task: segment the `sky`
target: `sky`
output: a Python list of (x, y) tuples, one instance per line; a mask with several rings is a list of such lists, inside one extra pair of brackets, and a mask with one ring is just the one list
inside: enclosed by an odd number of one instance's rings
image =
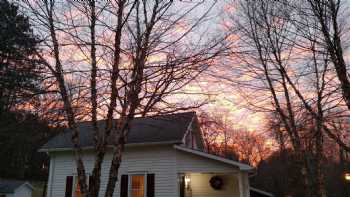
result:
[[(203, 95), (198, 95), (197, 99), (208, 99), (211, 101), (200, 109), (214, 115), (220, 115), (222, 116), (231, 123), (233, 128), (251, 131), (265, 132), (266, 127), (265, 114), (262, 112), (257, 112), (248, 102), (245, 94), (249, 94), (252, 92), (247, 92), (231, 82), (238, 78), (243, 78), (248, 76), (240, 76), (234, 68), (234, 64), (240, 65), (240, 62), (232, 61), (219, 63), (211, 67), (200, 77), (186, 88), (189, 92), (203, 93)], [(234, 0), (219, 0), (213, 9), (211, 14), (212, 18), (207, 25), (208, 25), (217, 31), (225, 31), (226, 25), (230, 25), (231, 21), (227, 21), (227, 14), (234, 14), (236, 10), (234, 4)], [(346, 41), (349, 39), (344, 39), (344, 46), (345, 57), (347, 61), (350, 61), (350, 52), (349, 50), (350, 42)], [(349, 4), (349, 6), (344, 6), (343, 14), (345, 19), (350, 12), (348, 12), (350, 1), (342, 1), (346, 4)], [(347, 20), (343, 20), (342, 22), (344, 26), (343, 32), (347, 32), (350, 30), (350, 26)], [(267, 95), (260, 95), (256, 93), (256, 100), (263, 99)], [(264, 101), (266, 105), (271, 105), (269, 100)], [(307, 88), (307, 85), (302, 88)], [(234, 37), (231, 39), (238, 39)], [(192, 97), (193, 100), (197, 98)]]
[[(214, 66), (208, 68), (208, 70), (192, 83), (185, 88), (186, 91), (199, 94), (196, 96), (191, 96), (192, 99), (206, 99), (210, 101), (209, 103), (202, 107), (201, 107), (199, 111), (204, 111), (215, 116), (222, 116), (227, 121), (231, 123), (233, 128), (251, 131), (261, 131), (264, 123), (264, 115), (253, 111), (249, 109), (249, 105), (246, 100), (242, 95), (241, 89), (234, 85), (229, 80), (225, 80), (225, 78), (229, 79), (233, 77), (233, 71), (230, 65), (224, 65), (223, 63), (219, 63)], [(226, 30), (224, 26), (226, 22), (224, 19), (227, 13), (236, 11), (231, 2), (226, 0), (219, 0), (212, 9), (210, 15), (210, 19), (204, 28), (208, 27), (211, 31), (216, 32), (214, 31), (222, 32)], [(206, 1), (203, 11), (207, 9), (204, 8), (211, 6), (213, 1)], [(202, 13), (198, 13), (200, 16)]]
[[(239, 65), (239, 62), (231, 61), (225, 62), (217, 61), (214, 66), (210, 66), (202, 75), (184, 88), (186, 92), (192, 94), (179, 95), (173, 96), (180, 100), (187, 100), (185, 99), (196, 101), (208, 100), (209, 102), (198, 110), (207, 112), (216, 116), (223, 116), (227, 121), (231, 123), (233, 128), (238, 129), (245, 129), (249, 131), (262, 131), (264, 126), (264, 113), (257, 113), (251, 110), (251, 107), (245, 98), (246, 90), (241, 89), (230, 81), (230, 79), (234, 79), (248, 77), (241, 75), (233, 68), (235, 64)], [(188, 2), (190, 1), (185, 0), (175, 6), (173, 12), (175, 13), (184, 12), (187, 5), (194, 2), (203, 2), (201, 5), (187, 20), (192, 21), (201, 16), (210, 8), (212, 8), (205, 21), (201, 24), (201, 28), (192, 33), (188, 43), (194, 42), (203, 36), (214, 38), (216, 34), (220, 35), (227, 31), (226, 27), (230, 22), (225, 19), (228, 13), (235, 13), (235, 6), (227, 3), (235, 0), (218, 0), (214, 6), (215, 1), (201, 1), (197, 0)], [(82, 53), (71, 53), (72, 50), (67, 50), (66, 57), (71, 61), (76, 61), (77, 62), (85, 58)], [(185, 31), (188, 26), (186, 23), (179, 23), (177, 28), (181, 35), (181, 31)], [(231, 40), (238, 39), (234, 36), (230, 36)], [(350, 55), (346, 56), (350, 59)], [(160, 57), (152, 57), (156, 59)]]

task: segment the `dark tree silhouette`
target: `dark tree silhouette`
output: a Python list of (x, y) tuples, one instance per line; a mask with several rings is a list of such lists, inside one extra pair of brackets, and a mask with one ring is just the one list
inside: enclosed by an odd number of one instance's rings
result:
[[(251, 182), (252, 186), (268, 191), (272, 193), (277, 197), (293, 196), (305, 196), (305, 188), (300, 180), (301, 174), (296, 164), (297, 156), (292, 149), (287, 149), (282, 151), (278, 151), (274, 153), (269, 157), (265, 160), (259, 163), (257, 167), (257, 175), (251, 178)], [(325, 174), (325, 184), (326, 193), (327, 197), (332, 197), (349, 196), (348, 185), (343, 179), (343, 171), (340, 162), (330, 158), (324, 160), (323, 170)]]
[(0, 176), (5, 178), (45, 180), (45, 175), (41, 169), (43, 163), (48, 161), (47, 155), (38, 153), (37, 150), (48, 138), (54, 134), (44, 121), (40, 120), (38, 116), (31, 113), (28, 107), (31, 103), (33, 96), (41, 92), (40, 84), (41, 68), (39, 63), (36, 58), (36, 47), (39, 43), (37, 38), (33, 34), (28, 18), (20, 13), (18, 6), (6, 0), (0, 0), (0, 99), (0, 156), (4, 162), (0, 162)]
[(37, 92), (39, 87), (37, 79), (40, 77), (38, 73), (39, 67), (35, 58), (36, 44), (37, 46), (38, 41), (33, 34), (27, 17), (19, 13), (17, 6), (8, 2), (7, 0), (0, 0), (0, 77), (0, 115), (5, 111), (9, 110), (17, 104), (25, 101), (33, 95), (33, 93)]
[(46, 172), (42, 169), (43, 165), (47, 166), (49, 157), (44, 153), (40, 153), (36, 151), (51, 137), (59, 131), (51, 128), (45, 123), (47, 122), (41, 120), (36, 116), (27, 112), (19, 111), (21, 112), (12, 112), (4, 114), (0, 122), (0, 156), (4, 162), (0, 162), (0, 177), (3, 178), (33, 180), (46, 180), (47, 176)]

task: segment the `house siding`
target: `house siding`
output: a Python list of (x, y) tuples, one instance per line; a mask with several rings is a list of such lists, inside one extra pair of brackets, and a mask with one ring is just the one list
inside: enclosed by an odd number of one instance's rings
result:
[[(173, 197), (176, 192), (176, 187), (175, 187), (177, 179), (176, 168), (175, 152), (171, 146), (163, 146), (165, 147), (157, 146), (153, 147), (148, 147), (134, 148), (130, 149), (125, 152), (122, 164), (120, 168), (120, 174), (125, 174), (138, 172), (155, 173), (155, 197)], [(119, 192), (117, 192), (117, 197), (119, 197)], [(119, 185), (116, 186), (119, 188)]]
[[(178, 180), (179, 174), (188, 173), (210, 173), (227, 174), (232, 175), (231, 179), (228, 179), (233, 188), (231, 192), (231, 197), (237, 197), (232, 192), (239, 192), (244, 187), (241, 195), (237, 196), (244, 197), (249, 197), (249, 186), (247, 186), (247, 173), (243, 173), (237, 168), (231, 165), (200, 156), (174, 149), (172, 145), (157, 145), (151, 146), (127, 147), (124, 153), (121, 165), (119, 169), (119, 176), (124, 174), (147, 173), (151, 173), (155, 174), (155, 197), (179, 197), (179, 187)], [(48, 188), (48, 197), (60, 197), (65, 195), (65, 187), (66, 177), (76, 175), (76, 169), (74, 160), (71, 152), (59, 152), (51, 153), (50, 174)], [(102, 165), (100, 197), (104, 196), (105, 190), (107, 183), (111, 158), (111, 154), (108, 152)], [(83, 158), (87, 174), (91, 174), (94, 161), (94, 156), (93, 152), (85, 151)], [(212, 196), (212, 191), (207, 191), (208, 187), (198, 186), (197, 195), (192, 197), (200, 196), (206, 197), (204, 194), (208, 193), (207, 197)], [(118, 181), (114, 196), (119, 197), (120, 195), (119, 191), (120, 187)], [(239, 180), (243, 180), (245, 183), (236, 184)], [(248, 196), (246, 194), (248, 191)]]
[[(126, 148), (123, 157), (122, 163), (119, 170), (119, 175), (134, 173), (155, 173), (155, 197), (174, 197), (176, 192), (176, 187), (174, 187), (177, 183), (175, 152), (171, 146), (150, 146), (148, 147), (140, 147)], [(65, 187), (66, 177), (69, 176), (76, 175), (76, 169), (72, 153), (70, 152), (58, 152), (56, 153), (51, 153), (51, 158), (50, 171), (51, 173), (49, 182), (48, 197), (55, 197), (64, 196), (65, 192)], [(104, 196), (105, 190), (107, 183), (111, 158), (111, 154), (108, 153), (102, 165), (100, 196)], [(94, 156), (92, 152), (85, 152), (83, 158), (87, 174), (90, 174), (92, 170), (94, 161)], [(117, 183), (114, 196), (119, 197), (119, 183)]]
[(14, 195), (12, 196), (17, 197), (31, 197), (32, 195), (32, 189), (31, 189), (27, 186), (26, 185), (22, 185), (22, 186), (15, 190)]
[(211, 172), (220, 173), (235, 173), (239, 172), (239, 169), (234, 167), (234, 166), (217, 161), (211, 159), (185, 152), (180, 150), (176, 150), (176, 159), (177, 165), (176, 165), (178, 173), (195, 172), (199, 173), (201, 172), (206, 173)]

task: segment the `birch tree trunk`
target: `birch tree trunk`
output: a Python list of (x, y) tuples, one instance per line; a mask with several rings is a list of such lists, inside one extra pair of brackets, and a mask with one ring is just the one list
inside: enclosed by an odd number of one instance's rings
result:
[[(182, 101), (171, 103), (165, 99), (179, 92), (212, 64), (227, 48), (224, 35), (211, 38), (194, 38), (191, 34), (200, 29), (201, 25), (205, 23), (216, 2), (209, 3), (204, 6), (203, 2), (162, 1), (128, 0), (98, 1), (94, 0), (80, 1), (57, 1), (53, 0), (37, 1), (26, 0), (19, 3), (32, 18), (38, 34), (43, 41), (42, 48), (38, 55), (47, 68), (47, 80), (60, 95), (55, 97), (58, 107), (62, 102), (64, 114), (57, 115), (68, 127), (72, 134), (73, 151), (77, 170), (80, 189), (82, 197), (96, 197), (100, 195), (102, 166), (107, 151), (111, 151), (112, 159), (105, 196), (112, 196), (118, 179), (118, 172), (131, 121), (137, 116), (145, 116), (149, 114), (166, 113), (197, 108), (203, 104), (189, 104)], [(82, 158), (83, 152), (80, 142), (80, 130), (78, 125), (81, 120), (89, 120), (93, 129), (94, 154), (95, 158), (93, 168), (91, 172), (86, 171)], [(181, 23), (187, 24), (178, 32)], [(92, 175), (87, 185), (87, 174)], [(200, 9), (200, 14), (190, 15)]]

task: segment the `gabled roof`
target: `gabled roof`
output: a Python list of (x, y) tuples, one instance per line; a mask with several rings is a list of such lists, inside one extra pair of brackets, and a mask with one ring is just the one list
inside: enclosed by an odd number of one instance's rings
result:
[(203, 157), (211, 159), (228, 164), (237, 167), (242, 171), (253, 171), (254, 169), (254, 168), (246, 164), (235, 161), (222, 157), (204, 152), (197, 150), (191, 149), (183, 146), (175, 145), (174, 146), (175, 149), (189, 153), (190, 153)]
[[(146, 117), (140, 117), (136, 118), (131, 122), (130, 126), (130, 130), (127, 139), (127, 144), (146, 144), (169, 143), (181, 143), (182, 140), (192, 120), (195, 115), (195, 112), (185, 112), (187, 113), (182, 113), (162, 115)], [(68, 130), (54, 137), (45, 144), (40, 150), (41, 151), (68, 150), (74, 148), (71, 140), (72, 132)], [(93, 131), (92, 127), (91, 122), (82, 122), (77, 124), (80, 131), (80, 143), (82, 148), (90, 148), (94, 146), (93, 141)], [(98, 124), (100, 129), (103, 130), (105, 127), (105, 121), (99, 121)]]
[(33, 188), (28, 182), (15, 180), (10, 180), (0, 179), (0, 193), (14, 193), (15, 190), (23, 185), (27, 185), (30, 189), (34, 189)]

